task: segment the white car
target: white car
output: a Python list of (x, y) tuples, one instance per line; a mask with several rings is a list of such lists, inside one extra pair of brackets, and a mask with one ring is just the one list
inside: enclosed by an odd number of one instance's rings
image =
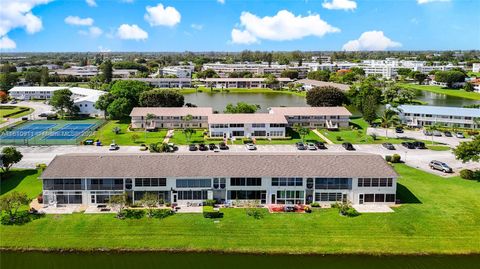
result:
[(114, 143), (110, 144), (109, 150), (112, 151), (118, 150), (119, 148), (120, 147), (116, 144), (112, 144)]
[(245, 145), (246, 149), (249, 150), (256, 150), (257, 149), (255, 145), (251, 143), (249, 143)]
[(457, 138), (465, 138), (464, 134), (462, 132), (458, 132), (455, 134)]
[(308, 143), (307, 148), (309, 150), (317, 150), (317, 149), (314, 143)]

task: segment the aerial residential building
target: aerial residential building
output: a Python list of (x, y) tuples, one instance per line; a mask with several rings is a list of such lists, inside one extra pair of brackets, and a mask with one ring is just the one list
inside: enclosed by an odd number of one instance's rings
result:
[[(183, 128), (187, 127), (192, 128), (208, 128), (208, 117), (213, 114), (213, 109), (209, 107), (135, 107), (130, 114), (132, 128), (144, 128), (148, 129), (167, 128)], [(147, 119), (149, 114), (153, 115), (154, 119)]]
[(204, 81), (206, 86), (216, 88), (281, 88), (293, 81), (289, 78), (277, 78), (278, 83), (274, 85), (270, 85), (264, 82), (267, 80), (264, 78), (206, 78)]
[[(343, 127), (348, 127), (348, 122), (351, 114), (345, 107), (272, 107), (268, 113), (221, 114), (213, 113), (213, 109), (209, 107), (135, 107), (130, 114), (132, 127), (137, 128), (155, 129), (162, 128), (208, 128), (209, 137), (226, 138), (254, 137), (263, 138), (282, 138), (287, 136), (286, 127), (290, 127), (298, 124), (310, 128), (322, 128), (335, 129)], [(147, 119), (148, 114), (154, 115), (152, 119)], [(187, 121), (188, 115), (192, 117)]]
[(396, 185), (398, 176), (391, 166), (386, 163), (382, 156), (369, 154), (305, 154), (291, 153), (233, 154), (209, 153), (200, 154), (75, 154), (57, 155), (42, 174), (44, 204), (53, 206), (66, 204), (87, 205), (107, 204), (112, 196), (126, 193), (131, 202), (137, 202), (147, 193), (151, 193), (164, 201), (184, 205), (190, 202), (202, 202), (208, 199), (215, 199), (218, 203), (235, 204), (256, 201), (262, 204), (304, 204), (312, 202), (329, 203), (346, 200), (356, 204), (395, 204)]
[(113, 80), (132, 80), (141, 81), (148, 84), (153, 87), (160, 88), (188, 88), (192, 87), (192, 80), (189, 78), (119, 78)]
[(476, 108), (443, 107), (439, 106), (408, 105), (407, 105), (400, 105), (398, 108), (400, 118), (403, 124), (414, 127), (419, 127), (437, 124), (444, 126), (466, 128), (480, 128), (480, 125), (473, 120), (476, 119), (480, 119), (480, 109)]
[(269, 111), (270, 114), (281, 115), (286, 118), (289, 127), (298, 124), (302, 126), (310, 128), (319, 128), (336, 129), (349, 126), (349, 118), (352, 114), (344, 107), (272, 107)]
[(300, 79), (302, 80), (298, 80), (294, 83), (297, 83), (302, 84), (302, 88), (308, 91), (309, 90), (315, 87), (322, 87), (329, 86), (337, 88), (343, 91), (347, 91), (350, 89), (350, 85), (343, 84), (339, 83), (330, 82), (320, 81), (309, 79)]
[[(55, 74), (59, 76), (71, 76), (85, 78), (90, 78), (95, 76), (101, 73), (97, 66), (91, 65), (86, 66), (73, 66), (67, 69), (61, 69), (50, 71), (50, 75)], [(112, 72), (113, 77), (117, 77), (126, 78), (134, 75), (139, 71), (135, 69), (114, 69)]]
[(255, 113), (253, 114), (213, 114), (208, 117), (209, 136), (213, 138), (241, 138), (245, 137), (250, 138), (282, 138), (286, 136), (286, 128), (288, 123), (284, 115), (280, 114), (264, 113)]
[(192, 65), (187, 65), (183, 66), (171, 66), (160, 68), (154, 76), (158, 75), (165, 76), (174, 76), (177, 78), (191, 78), (194, 71), (194, 66)]
[(203, 65), (202, 70), (212, 69), (222, 78), (228, 78), (230, 74), (234, 73), (249, 72), (255, 75), (261, 76), (269, 74), (279, 77), (284, 70), (296, 70), (299, 74), (299, 78), (305, 78), (310, 69), (308, 66), (295, 66), (274, 64), (262, 63), (259, 64), (255, 63), (238, 63), (234, 64), (212, 63), (207, 63)]
[(72, 93), (72, 97), (75, 105), (79, 107), (80, 111), (79, 112), (80, 114), (91, 115), (102, 115), (103, 111), (96, 109), (94, 105), (100, 96), (107, 92), (97, 90), (78, 87), (62, 87), (40, 86), (18, 86), (10, 89), (9, 94), (12, 98), (19, 100), (48, 100), (52, 97), (54, 92), (58, 90), (65, 89), (69, 89)]
[(480, 63), (473, 63), (472, 66), (472, 71), (476, 73), (479, 73), (480, 71)]

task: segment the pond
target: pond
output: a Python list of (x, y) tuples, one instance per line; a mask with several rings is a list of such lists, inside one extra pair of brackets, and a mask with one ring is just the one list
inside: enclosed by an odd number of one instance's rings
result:
[[(304, 97), (291, 94), (278, 93), (272, 92), (274, 93), (198, 93), (186, 94), (184, 95), (186, 103), (191, 103), (201, 107), (212, 107), (217, 111), (222, 112), (227, 104), (230, 103), (245, 102), (251, 104), (257, 104), (261, 106), (261, 112), (266, 112), (268, 107), (277, 106), (307, 106), (306, 102)], [(460, 107), (473, 104), (480, 104), (480, 101), (478, 101), (428, 92), (424, 91), (417, 91), (417, 99), (427, 103), (430, 105), (441, 106), (449, 106)]]
[(387, 268), (392, 269), (422, 269), (430, 268), (441, 269), (460, 268), (464, 269), (477, 268), (480, 263), (480, 255), (458, 256), (377, 256), (355, 255), (328, 255), (324, 256), (316, 255), (305, 256), (301, 255), (257, 255), (235, 254), (203, 253), (181, 253), (147, 252), (122, 253), (116, 252), (88, 252), (84, 253), (58, 252), (8, 252), (1, 252), (0, 267), (7, 269), (41, 268), (56, 269), (85, 269), (96, 268), (109, 269), (138, 268), (147, 269), (151, 268), (162, 269), (192, 268), (199, 269), (241, 268), (247, 268), (252, 269), (257, 268), (268, 269), (287, 268), (298, 269), (307, 268), (352, 269), (356, 268), (365, 269)]

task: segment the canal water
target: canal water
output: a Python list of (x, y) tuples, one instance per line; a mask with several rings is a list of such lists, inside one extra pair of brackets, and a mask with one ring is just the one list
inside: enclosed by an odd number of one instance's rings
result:
[(345, 255), (310, 256), (294, 255), (256, 255), (234, 254), (202, 253), (180, 253), (146, 252), (125, 253), (111, 252), (66, 253), (52, 252), (0, 252), (0, 269), (26, 269), (37, 268), (60, 269), (92, 269), (96, 268), (107, 269), (130, 269), (134, 268), (151, 269), (210, 269), (241, 268), (254, 269), (258, 268), (265, 269), (301, 269), (305, 268), (352, 269), (374, 269), (378, 268), (387, 269), (478, 269), (480, 264), (480, 255), (458, 256), (379, 256)]
[[(276, 106), (307, 106), (305, 99), (305, 97), (291, 94), (277, 93), (206, 93), (200, 93), (184, 94), (185, 102), (194, 104), (200, 107), (212, 107), (221, 113), (229, 103), (245, 102), (251, 104), (257, 104), (261, 106), (260, 112), (266, 112), (269, 107)], [(473, 104), (480, 104), (480, 101), (450, 96), (423, 91), (417, 91), (417, 99), (419, 100), (435, 106), (447, 106), (460, 107)]]

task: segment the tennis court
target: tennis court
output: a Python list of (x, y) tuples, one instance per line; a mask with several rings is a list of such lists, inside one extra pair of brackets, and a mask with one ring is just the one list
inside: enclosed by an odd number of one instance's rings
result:
[(68, 124), (57, 130), (44, 138), (48, 140), (55, 139), (61, 140), (62, 139), (67, 140), (74, 139), (80, 136), (85, 132), (95, 125), (96, 124), (90, 124), (86, 123), (88, 124)]
[(26, 122), (18, 126), (13, 127), (1, 133), (0, 134), (0, 145), (66, 145), (79, 144), (84, 139), (95, 132), (106, 121), (97, 119), (87, 119), (85, 120), (61, 120), (51, 121), (45, 120), (30, 122)]
[(53, 128), (57, 124), (28, 124), (30, 125), (23, 126), (17, 129), (12, 130), (10, 131), (6, 131), (2, 136), (1, 134), (0, 139), (20, 140), (29, 139), (30, 139), (43, 133), (47, 132)]

